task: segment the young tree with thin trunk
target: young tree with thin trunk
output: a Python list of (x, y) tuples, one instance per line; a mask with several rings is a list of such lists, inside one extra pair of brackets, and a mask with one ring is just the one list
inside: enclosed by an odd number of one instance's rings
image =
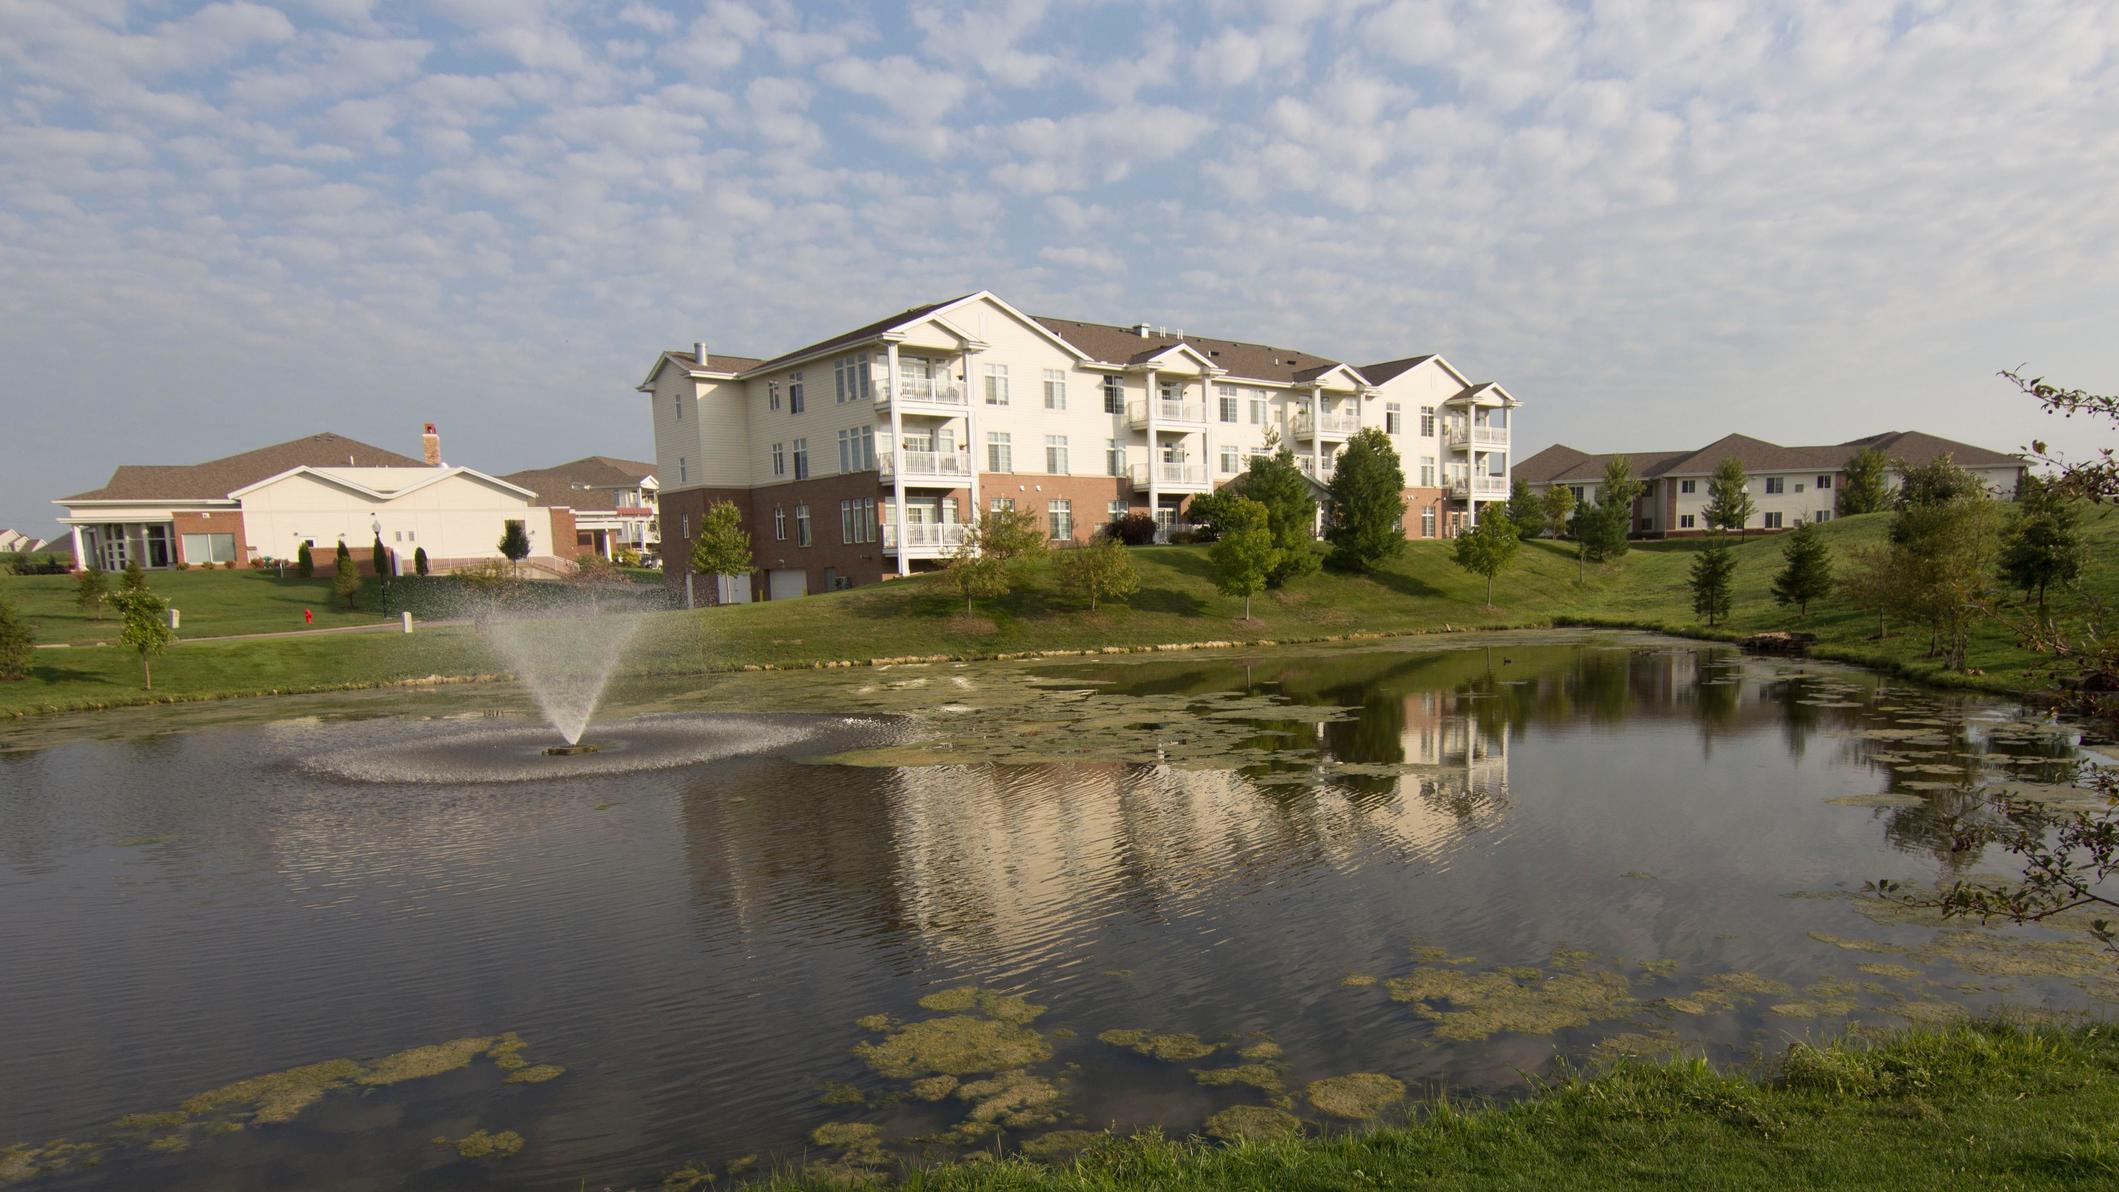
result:
[(952, 582), (965, 600), (965, 612), (968, 617), (974, 612), (974, 599), (981, 597), (1000, 597), (1010, 590), (1010, 578), (1006, 561), (999, 555), (982, 548), (986, 528), (993, 523), (990, 517), (984, 521), (972, 523), (966, 527), (962, 538), (947, 567)]
[(1454, 539), (1453, 556), (1457, 566), (1486, 579), (1484, 607), (1492, 610), (1494, 579), (1521, 547), (1523, 538), (1500, 505), (1488, 509), (1471, 529)]
[(1614, 455), (1607, 463), (1599, 485), (1597, 499), (1605, 514), (1596, 524), (1603, 534), (1595, 549), (1599, 561), (1621, 557), (1626, 553), (1634, 522), (1634, 505), (1645, 490), (1645, 484), (1636, 478), (1626, 455)]
[(1243, 620), (1250, 621), (1250, 598), (1265, 589), (1278, 552), (1273, 540), (1268, 509), (1260, 502), (1246, 498), (1234, 502), (1227, 511), (1221, 535), (1210, 551), (1217, 587), (1223, 594), (1243, 597)]
[(27, 677), (34, 657), (34, 633), (25, 619), (17, 615), (11, 603), (0, 595), (0, 681), (18, 681)]
[(1028, 510), (1002, 509), (989, 512), (980, 520), (978, 536), (982, 552), (1004, 565), (1042, 556), (1048, 548), (1049, 542), (1045, 527), (1036, 514)]
[(753, 569), (753, 542), (742, 524), (741, 510), (733, 502), (719, 501), (709, 505), (702, 516), (700, 530), (688, 559), (692, 573), (703, 576), (748, 575)]
[(1773, 581), (1772, 592), (1776, 603), (1784, 607), (1793, 604), (1797, 606), (1799, 619), (1807, 619), (1807, 603), (1828, 594), (1832, 585), (1832, 566), (1830, 550), (1810, 521), (1798, 521), (1783, 546), (1784, 566)]
[[(508, 520), (505, 525), (503, 534), (497, 544), (497, 548), (511, 565), (518, 565), (529, 555), (531, 548), (524, 523), (517, 520)], [(340, 550), (344, 551), (344, 544), (340, 543)]]
[(1710, 539), (1706, 547), (1696, 554), (1690, 568), (1690, 583), (1695, 614), (1705, 618), (1711, 628), (1729, 615), (1733, 597), (1733, 576), (1736, 564), (1733, 553), (1720, 535)]
[(1086, 600), (1092, 613), (1097, 611), (1101, 598), (1123, 598), (1139, 589), (1138, 575), (1131, 555), (1122, 544), (1107, 534), (1099, 534), (1088, 544), (1061, 549), (1057, 557), (1059, 581), (1062, 588)]
[(1567, 534), (1576, 505), (1576, 499), (1571, 488), (1564, 485), (1554, 484), (1549, 486), (1542, 499), (1545, 526), (1556, 538)]
[(1528, 540), (1540, 537), (1546, 530), (1545, 506), (1540, 498), (1532, 493), (1526, 481), (1518, 478), (1513, 481), (1510, 497), (1506, 507), (1508, 520), (1521, 540)]
[(1882, 450), (1866, 446), (1849, 459), (1844, 467), (1844, 477), (1837, 495), (1838, 515), (1850, 516), (1884, 511), (1890, 503), (1889, 479), (1890, 462)]
[(1757, 506), (1748, 489), (1748, 475), (1740, 460), (1732, 456), (1721, 460), (1708, 483), (1708, 500), (1702, 511), (1702, 519), (1707, 529), (1738, 532), (1740, 539), (1746, 535), (1750, 518), (1757, 512)]
[(140, 591), (148, 589), (148, 581), (144, 568), (136, 558), (128, 562), (121, 575), (121, 587), (128, 591)]
[(96, 619), (101, 620), (110, 594), (107, 573), (93, 563), (78, 574), (75, 589), (75, 602), (78, 609), (92, 612)]
[(1843, 572), (1839, 584), (1840, 595), (1855, 607), (1876, 612), (1878, 628), (1875, 640), (1888, 640), (1888, 615), (1904, 603), (1905, 578), (1899, 573), (1893, 550), (1886, 546), (1867, 546), (1853, 552), (1852, 567)]
[(1373, 426), (1354, 432), (1336, 462), (1330, 484), (1330, 514), (1325, 537), (1333, 546), (1329, 561), (1338, 569), (1366, 572), (1404, 550), (1404, 478), (1401, 461), (1388, 435)]
[(1252, 457), (1240, 484), (1243, 497), (1257, 502), (1267, 509), (1269, 526), (1276, 554), (1268, 573), (1267, 587), (1280, 587), (1293, 579), (1316, 572), (1321, 563), (1313, 547), (1317, 507), (1309, 482), (1299, 468), (1291, 451), (1283, 447), (1272, 454)]
[(2036, 476), (2027, 477), (2020, 488), (2016, 513), (2006, 529), (1999, 561), (2002, 576), (2013, 586), (2024, 592), (2027, 599), (2035, 594), (2037, 616), (2042, 624), (2050, 621), (2047, 597), (2049, 586), (2071, 586), (2081, 575), (2086, 557), (2075, 502), (2051, 482)]
[(110, 599), (120, 618), (120, 644), (138, 652), (142, 663), (145, 688), (152, 691), (151, 657), (165, 651), (176, 636), (168, 624), (166, 603), (144, 586), (137, 588), (125, 588)]

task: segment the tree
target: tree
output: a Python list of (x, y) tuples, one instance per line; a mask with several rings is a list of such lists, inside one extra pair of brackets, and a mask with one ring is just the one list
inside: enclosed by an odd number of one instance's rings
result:
[(1001, 509), (987, 513), (979, 526), (979, 539), (983, 553), (1004, 564), (1041, 556), (1048, 548), (1047, 532), (1037, 515), (1027, 510)]
[(1506, 507), (1508, 520), (1522, 540), (1534, 539), (1544, 533), (1547, 525), (1545, 503), (1530, 491), (1527, 482), (1519, 478), (1513, 482), (1510, 498)]
[(1570, 535), (1576, 541), (1579, 579), (1587, 562), (1604, 562), (1623, 554), (1631, 514), (1628, 508), (1611, 505), (1601, 501), (1588, 501), (1577, 504), (1570, 525)]
[(1542, 499), (1545, 526), (1556, 538), (1567, 533), (1576, 505), (1576, 500), (1571, 488), (1564, 485), (1554, 484), (1549, 486)]
[(1493, 579), (1512, 558), (1521, 546), (1523, 538), (1502, 506), (1496, 505), (1481, 516), (1473, 527), (1455, 538), (1453, 549), (1454, 560), (1459, 567), (1486, 579), (1485, 607), (1493, 608)]
[(1211, 542), (1218, 536), (1220, 527), (1225, 523), (1231, 505), (1242, 497), (1239, 483), (1233, 481), (1220, 489), (1195, 496), (1186, 504), (1186, 517), (1193, 527), (1198, 540)]
[(28, 623), (17, 615), (13, 607), (4, 597), (0, 595), (0, 681), (17, 681), (27, 677), (34, 657), (34, 634)]
[(1729, 615), (1733, 595), (1733, 576), (1736, 564), (1733, 553), (1723, 538), (1716, 536), (1695, 556), (1690, 569), (1690, 583), (1695, 614), (1705, 617), (1710, 628)]
[(518, 520), (508, 520), (505, 525), (503, 534), (497, 544), (497, 549), (512, 564), (518, 564), (529, 555), (531, 549), (524, 523)]
[(128, 591), (137, 591), (146, 590), (148, 586), (147, 574), (139, 561), (135, 559), (128, 562), (121, 575), (121, 587)]
[(374, 539), (371, 550), (371, 567), (380, 584), (387, 584), (391, 571), (390, 553), (384, 545), (378, 533)]
[(2035, 592), (2037, 614), (2040, 622), (2049, 622), (2047, 591), (2051, 585), (2067, 586), (2078, 580), (2085, 562), (2085, 550), (2079, 527), (2079, 515), (2073, 501), (2052, 482), (2036, 476), (2027, 477), (2020, 489), (2017, 512), (2005, 531), (1999, 562), (2002, 577), (2029, 597)]
[(1866, 446), (1849, 459), (1844, 468), (1845, 476), (1837, 495), (1838, 515), (1847, 516), (1879, 512), (1889, 505), (1889, 460), (1880, 449)]
[(731, 501), (720, 501), (710, 504), (703, 514), (699, 531), (688, 560), (691, 571), (699, 575), (748, 575), (753, 569), (753, 542), (743, 527), (741, 509)]
[(1745, 468), (1738, 458), (1732, 456), (1724, 459), (1718, 464), (1708, 483), (1708, 500), (1702, 511), (1702, 519), (1709, 530), (1736, 531), (1741, 538), (1745, 536), (1750, 518), (1757, 512), (1757, 506), (1748, 489), (1748, 478)]
[(1634, 505), (1647, 487), (1634, 476), (1628, 457), (1616, 454), (1606, 464), (1597, 495), (1597, 501), (1604, 514), (1592, 524), (1602, 535), (1592, 547), (1599, 562), (1620, 557), (1627, 553), (1629, 540), (1634, 524)]
[(1889, 546), (1870, 546), (1855, 550), (1852, 561), (1854, 566), (1843, 573), (1839, 586), (1842, 597), (1859, 608), (1875, 611), (1878, 619), (1877, 641), (1887, 640), (1889, 613), (1905, 604), (1904, 578), (1895, 568), (1894, 552)]
[(1279, 552), (1274, 542), (1268, 508), (1258, 501), (1240, 498), (1229, 509), (1219, 538), (1210, 552), (1217, 588), (1224, 594), (1244, 598), (1243, 620), (1250, 621), (1250, 598), (1265, 588)]
[(1771, 590), (1777, 605), (1797, 605), (1799, 619), (1807, 619), (1807, 603), (1828, 594), (1832, 585), (1832, 565), (1829, 547), (1821, 538), (1811, 522), (1799, 520), (1783, 546), (1784, 566), (1774, 579)]
[(92, 563), (77, 578), (75, 589), (75, 602), (78, 609), (92, 611), (98, 620), (102, 619), (104, 607), (109, 597), (108, 574)]
[(1139, 590), (1139, 579), (1132, 556), (1122, 544), (1108, 534), (1099, 534), (1089, 544), (1065, 548), (1058, 553), (1058, 574), (1061, 588), (1087, 600), (1091, 612), (1097, 611), (1101, 599), (1125, 597)]
[(1010, 587), (1010, 577), (1005, 559), (982, 548), (982, 540), (989, 521), (969, 524), (947, 567), (950, 577), (965, 601), (966, 616), (973, 612), (973, 600), (978, 597), (998, 597), (1006, 594)]
[(348, 610), (355, 607), (360, 585), (357, 569), (343, 542), (335, 563), (333, 585), (334, 593), (344, 601)]
[(299, 577), (303, 579), (311, 579), (314, 575), (314, 562), (312, 548), (309, 542), (305, 540), (299, 546), (297, 552), (297, 572)]
[(1892, 566), (1902, 580), (1894, 612), (1930, 627), (1930, 656), (1940, 655), (1946, 668), (1963, 669), (1972, 625), (1989, 608), (1989, 589), (1998, 542), (1999, 510), (1982, 485), (1945, 455), (1923, 466), (1900, 465), (1901, 481), (1888, 534)]
[(151, 657), (166, 650), (176, 636), (167, 623), (167, 604), (158, 596), (144, 586), (123, 589), (110, 599), (120, 618), (120, 643), (138, 652), (142, 663), (144, 684), (147, 690), (152, 690)]
[(415, 549), (414, 562), (415, 572), (418, 577), (426, 577), (429, 573), (429, 560), (423, 546)]
[(1310, 490), (1310, 483), (1297, 466), (1292, 452), (1284, 447), (1271, 455), (1253, 456), (1241, 481), (1243, 496), (1266, 507), (1275, 556), (1267, 576), (1267, 587), (1282, 587), (1287, 581), (1316, 571), (1320, 562), (1312, 547), (1317, 507)]
[(1367, 571), (1404, 550), (1404, 477), (1400, 459), (1387, 433), (1371, 426), (1354, 432), (1335, 464), (1329, 487), (1331, 498), (1326, 537), (1333, 547), (1329, 562), (1344, 570)]

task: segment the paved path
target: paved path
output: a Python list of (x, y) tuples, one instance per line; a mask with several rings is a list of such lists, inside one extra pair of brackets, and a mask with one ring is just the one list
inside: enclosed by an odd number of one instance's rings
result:
[[(293, 638), (326, 635), (373, 632), (402, 632), (400, 621), (391, 620), (368, 624), (240, 634), (186, 636), (179, 631), (178, 642), (195, 642)], [(117, 644), (115, 639), (106, 641), (38, 643), (37, 649), (92, 648)], [(415, 630), (444, 626), (470, 624), (469, 619), (414, 620)]]

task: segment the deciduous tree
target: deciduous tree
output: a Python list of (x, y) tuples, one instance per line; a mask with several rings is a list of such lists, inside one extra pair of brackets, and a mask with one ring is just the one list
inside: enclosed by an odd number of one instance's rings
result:
[(333, 585), (334, 593), (342, 599), (349, 610), (355, 607), (360, 586), (357, 569), (350, 555), (341, 543), (341, 550), (335, 562)]
[(1528, 483), (1519, 478), (1513, 481), (1510, 497), (1506, 508), (1508, 520), (1521, 540), (1535, 539), (1546, 531), (1546, 512), (1544, 502), (1529, 490)]
[(1514, 556), (1524, 540), (1501, 506), (1495, 505), (1482, 513), (1473, 527), (1457, 536), (1453, 545), (1453, 557), (1457, 565), (1486, 579), (1485, 607), (1493, 608), (1493, 589), (1495, 577)]
[(689, 557), (689, 566), (694, 575), (727, 576), (749, 575), (753, 569), (753, 542), (742, 524), (741, 510), (733, 502), (719, 501), (710, 504), (703, 513), (699, 532)]
[(1566, 485), (1554, 484), (1547, 489), (1542, 499), (1546, 527), (1556, 537), (1567, 534), (1577, 502), (1572, 489)]
[(120, 641), (122, 645), (137, 652), (142, 662), (144, 686), (152, 691), (151, 657), (164, 651), (176, 636), (167, 621), (167, 604), (144, 585), (137, 588), (124, 588), (110, 599), (120, 618)]
[(2033, 475), (2021, 485), (2016, 512), (2005, 532), (1998, 565), (2004, 578), (2029, 598), (2035, 593), (2037, 614), (2041, 622), (2049, 622), (2047, 595), (2049, 587), (2072, 585), (2080, 575), (2086, 558), (2075, 501), (2053, 483)]
[(1278, 552), (1273, 540), (1267, 507), (1258, 501), (1245, 498), (1234, 502), (1227, 513), (1221, 535), (1210, 552), (1218, 589), (1225, 594), (1244, 598), (1243, 619), (1250, 621), (1250, 597), (1265, 589)]
[(1131, 555), (1125, 546), (1108, 534), (1099, 534), (1087, 544), (1065, 548), (1058, 553), (1058, 573), (1062, 588), (1087, 601), (1091, 612), (1097, 611), (1101, 599), (1126, 597), (1139, 589), (1138, 573)]
[(1333, 546), (1329, 562), (1343, 570), (1367, 571), (1404, 550), (1404, 477), (1400, 459), (1387, 433), (1372, 426), (1353, 433), (1335, 464), (1330, 484), (1330, 515), (1325, 537)]
[(1253, 456), (1243, 479), (1242, 494), (1266, 507), (1275, 556), (1267, 577), (1267, 587), (1280, 587), (1292, 579), (1315, 572), (1321, 563), (1313, 547), (1317, 509), (1308, 481), (1295, 462), (1292, 452), (1283, 447), (1270, 455)]
[(34, 657), (34, 633), (25, 619), (17, 614), (13, 606), (4, 596), (0, 596), (0, 681), (17, 681), (27, 677)]
[(99, 621), (109, 597), (108, 575), (98, 566), (92, 564), (79, 573), (75, 587), (75, 602), (78, 609), (92, 612)]
[(1879, 448), (1865, 446), (1846, 462), (1843, 481), (1837, 495), (1838, 514), (1847, 516), (1879, 512), (1887, 508), (1890, 501), (1889, 479), (1890, 461)]

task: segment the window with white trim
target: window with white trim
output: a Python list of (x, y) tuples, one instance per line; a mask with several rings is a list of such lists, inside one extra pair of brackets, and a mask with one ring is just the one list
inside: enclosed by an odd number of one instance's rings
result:
[(781, 407), (780, 382), (776, 380), (770, 380), (767, 384), (769, 409), (777, 412)]
[(1400, 404), (1395, 402), (1386, 403), (1385, 412), (1385, 432), (1390, 435), (1398, 435), (1402, 433), (1402, 414)]
[(1046, 470), (1048, 474), (1065, 475), (1069, 470), (1069, 451), (1067, 435), (1046, 435), (1045, 440)]
[(771, 471), (774, 476), (784, 476), (786, 472), (783, 444), (775, 441), (771, 446)]
[(1696, 480), (1690, 479), (1684, 479), (1679, 481), (1680, 493), (1688, 495), (1696, 493)]
[(1239, 401), (1237, 388), (1231, 386), (1220, 386), (1218, 390), (1219, 422), (1233, 424), (1239, 422)]
[(1071, 499), (1056, 498), (1049, 501), (1047, 507), (1050, 537), (1056, 540), (1070, 540), (1073, 536), (1073, 515)]
[(1813, 522), (1822, 523), (1831, 520), (1833, 513), (1831, 510), (1821, 509), (1814, 512), (1812, 518)]
[(673, 403), (675, 420), (681, 422), (683, 417), (684, 396), (680, 393), (678, 394), (673, 394)]
[(1833, 488), (1833, 476), (1830, 474), (1818, 474), (1815, 479), (1815, 487), (1820, 490), (1826, 490)]
[(1783, 514), (1779, 511), (1768, 511), (1763, 516), (1763, 523), (1765, 529), (1778, 529), (1783, 527)]
[(689, 518), (689, 513), (681, 515), (680, 522), (680, 534), (683, 539), (688, 540), (691, 538), (691, 532)]
[(1435, 408), (1431, 406), (1421, 406), (1420, 411), (1420, 436), (1425, 437), (1433, 437), (1435, 430)]
[(1109, 520), (1115, 522), (1127, 516), (1129, 511), (1128, 503), (1121, 499), (1110, 501), (1107, 511)]
[(1006, 432), (987, 432), (988, 472), (1012, 472), (1012, 446), (1011, 435)]
[(1679, 517), (1679, 529), (1691, 529), (1696, 527), (1696, 519), (1694, 514), (1681, 514)]
[(795, 438), (792, 451), (794, 478), (800, 480), (808, 478), (809, 474), (809, 463), (806, 438)]
[(1432, 505), (1422, 508), (1420, 524), (1420, 533), (1422, 538), (1431, 539), (1435, 537), (1437, 528), (1436, 511)]
[(984, 366), (985, 403), (994, 406), (1005, 406), (1009, 404), (1008, 370), (1006, 365), (989, 363)]
[(1002, 498), (997, 497), (990, 500), (990, 513), (1012, 512), (1016, 507), (1014, 498)]
[(1043, 374), (1043, 385), (1044, 407), (1050, 410), (1066, 410), (1066, 371), (1059, 369), (1044, 369)]
[(1126, 476), (1125, 450), (1117, 439), (1107, 439), (1106, 455), (1107, 459), (1107, 474), (1114, 477)]
[(1122, 378), (1114, 375), (1108, 375), (1102, 378), (1102, 391), (1104, 402), (1104, 409), (1107, 414), (1124, 414), (1124, 395)]
[(1430, 456), (1424, 456), (1420, 458), (1419, 486), (1430, 488), (1435, 486), (1436, 472), (1436, 457)]
[(773, 513), (774, 538), (778, 541), (785, 541), (787, 536), (787, 519), (784, 507), (776, 506)]
[(802, 372), (798, 371), (790, 374), (788, 394), (788, 409), (791, 414), (800, 414), (804, 412), (805, 404), (804, 398), (805, 386)]
[(844, 404), (860, 400), (872, 392), (872, 355), (865, 353), (839, 358), (834, 364), (836, 404)]
[(686, 457), (680, 456), (678, 461), (679, 465), (679, 477), (680, 483), (688, 482), (688, 461)]
[(1267, 396), (1263, 390), (1251, 389), (1249, 398), (1250, 412), (1250, 424), (1255, 425), (1264, 425), (1269, 421), (1270, 415)]
[(1785, 478), (1778, 476), (1767, 476), (1765, 480), (1765, 493), (1769, 495), (1777, 495), (1785, 492)]
[(875, 469), (874, 429), (871, 425), (838, 431), (838, 442), (841, 474)]
[(1224, 474), (1232, 474), (1238, 471), (1241, 465), (1241, 452), (1234, 446), (1222, 446), (1219, 450), (1219, 459), (1220, 471)]
[(797, 544), (800, 548), (812, 546), (811, 520), (809, 509), (806, 503), (798, 503), (795, 507), (795, 513)]

